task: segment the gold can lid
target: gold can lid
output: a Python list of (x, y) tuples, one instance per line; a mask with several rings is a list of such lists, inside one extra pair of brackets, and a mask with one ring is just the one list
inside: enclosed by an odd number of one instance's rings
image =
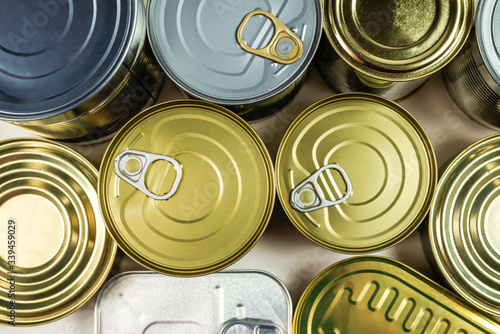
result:
[(99, 211), (97, 195), (97, 170), (82, 156), (62, 145), (39, 139), (14, 139), (0, 143), (0, 323), (18, 326), (43, 324), (63, 317), (75, 311), (93, 296), (102, 285), (111, 269), (116, 251), (116, 245), (107, 232)]
[(363, 253), (377, 251), (391, 246), (400, 241), (416, 229), (428, 212), (437, 179), (437, 170), (434, 151), (429, 139), (420, 124), (403, 108), (391, 101), (371, 94), (350, 93), (336, 95), (317, 102), (299, 115), (286, 132), (278, 149), (276, 168), (278, 197), (286, 213), (296, 227), (311, 240), (328, 249), (346, 253)]
[(500, 316), (500, 234), (499, 226), (500, 212), (500, 135), (496, 134), (478, 141), (462, 152), (448, 167), (440, 179), (431, 208), (428, 227), (432, 253), (439, 269), (446, 280), (456, 292), (476, 307), (495, 316)]
[(228, 110), (211, 103), (191, 100), (183, 100), (159, 104), (139, 114), (120, 130), (106, 151), (101, 168), (99, 182), (100, 203), (107, 227), (120, 248), (135, 261), (152, 270), (174, 276), (198, 276), (217, 271), (233, 263), (250, 250), (260, 237), (268, 223), (274, 203), (275, 189), (272, 162), (265, 146), (254, 130), (242, 119)]
[(479, 313), (464, 301), (419, 273), (403, 264), (388, 258), (378, 257), (355, 257), (337, 263), (326, 269), (315, 278), (306, 289), (298, 304), (294, 315), (293, 326), (293, 334), (318, 333), (381, 333), (388, 334), (411, 333), (472, 333), (495, 334), (500, 333), (500, 323), (496, 320)]
[(324, 30), (331, 44), (340, 56), (352, 67), (356, 70), (380, 80), (405, 81), (422, 78), (439, 70), (455, 57), (468, 37), (474, 16), (474, 0), (433, 0), (411, 1), (406, 0), (384, 1), (364, 0), (360, 1), (324, 0)]

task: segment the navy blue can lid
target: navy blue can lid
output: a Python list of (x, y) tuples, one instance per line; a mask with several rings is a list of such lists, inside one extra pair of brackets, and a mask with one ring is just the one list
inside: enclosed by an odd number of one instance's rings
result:
[(80, 0), (1, 0), (0, 8), (0, 119), (10, 121), (27, 121), (52, 117), (73, 109), (89, 99), (104, 86), (120, 67), (124, 60), (131, 42), (137, 18), (138, 6), (144, 5), (136, 0), (108, 0), (104, 1)]

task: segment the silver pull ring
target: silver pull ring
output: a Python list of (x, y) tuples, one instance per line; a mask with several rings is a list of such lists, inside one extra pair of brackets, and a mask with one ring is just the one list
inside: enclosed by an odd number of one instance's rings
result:
[(254, 334), (258, 333), (269, 334), (282, 334), (283, 332), (281, 328), (271, 322), (262, 320), (254, 319), (231, 319), (223, 324), (220, 334), (224, 334), (228, 332), (232, 328), (235, 326), (241, 326), (245, 327), (248, 331), (248, 333)]
[[(151, 198), (158, 200), (167, 200), (174, 195), (178, 188), (182, 175), (182, 167), (180, 163), (172, 157), (168, 156), (133, 150), (125, 150), (116, 157), (114, 162), (115, 166), (115, 170), (118, 176)], [(169, 192), (163, 195), (158, 195), (151, 192), (146, 188), (145, 180), (146, 172), (151, 164), (160, 160), (164, 160), (172, 164), (176, 171), (176, 176), (172, 187)], [(131, 161), (135, 161), (138, 166), (136, 170), (129, 170), (127, 164)]]
[[(352, 185), (346, 173), (343, 168), (336, 164), (330, 164), (322, 167), (305, 179), (292, 190), (290, 200), (291, 206), (296, 210), (303, 213), (318, 210), (327, 207), (339, 204), (347, 200), (352, 195)], [(337, 200), (332, 201), (328, 200), (321, 196), (317, 186), (317, 180), (320, 174), (327, 169), (332, 169), (336, 170), (341, 174), (346, 186), (346, 191), (343, 197)], [(306, 202), (303, 199), (307, 193), (311, 199)]]

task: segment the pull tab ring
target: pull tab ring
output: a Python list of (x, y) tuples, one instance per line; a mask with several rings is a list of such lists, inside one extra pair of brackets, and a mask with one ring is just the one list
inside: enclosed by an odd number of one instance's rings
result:
[(224, 323), (222, 328), (218, 334), (224, 334), (228, 332), (233, 326), (242, 326), (248, 329), (250, 333), (271, 333), (282, 334), (283, 332), (280, 327), (271, 322), (263, 320), (253, 319), (231, 319)]
[[(174, 195), (178, 188), (182, 175), (182, 167), (180, 163), (170, 156), (154, 154), (146, 152), (133, 150), (125, 150), (116, 157), (114, 162), (115, 166), (115, 171), (118, 176), (151, 198), (158, 200), (167, 200)], [(148, 190), (145, 184), (145, 178), (147, 170), (151, 164), (159, 160), (163, 160), (173, 164), (176, 171), (176, 176), (172, 187), (169, 192), (163, 195), (158, 195), (153, 193)], [(134, 161), (139, 164), (137, 170), (130, 171), (127, 167), (128, 161)]]
[[(346, 173), (343, 168), (336, 164), (330, 164), (322, 167), (300, 183), (292, 190), (290, 198), (290, 205), (296, 210), (303, 213), (318, 210), (327, 207), (337, 205), (347, 200), (352, 195), (352, 185)], [(338, 171), (341, 175), (346, 186), (346, 192), (342, 198), (332, 201), (328, 200), (321, 196), (317, 186), (317, 180), (320, 174), (327, 169), (333, 169)], [(307, 202), (303, 201), (302, 197), (306, 192), (311, 196), (311, 200)]]
[[(271, 60), (283, 64), (290, 64), (295, 62), (300, 59), (303, 53), (303, 44), (301, 39), (275, 16), (267, 11), (261, 10), (255, 10), (246, 15), (237, 30), (237, 40), (239, 44), (245, 51)], [(262, 15), (271, 20), (274, 26), (274, 34), (268, 45), (261, 49), (256, 49), (252, 48), (245, 43), (242, 36), (243, 30), (251, 18), (257, 15)]]

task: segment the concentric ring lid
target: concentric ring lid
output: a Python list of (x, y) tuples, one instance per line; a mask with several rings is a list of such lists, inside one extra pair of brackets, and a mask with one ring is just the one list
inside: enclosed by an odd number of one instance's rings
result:
[(340, 333), (344, 334), (371, 333), (396, 334), (403, 333), (470, 333), (497, 334), (500, 330), (500, 323), (496, 320), (479, 313), (460, 298), (403, 264), (388, 258), (376, 257), (354, 257), (335, 264), (326, 269), (315, 278), (306, 289), (297, 306), (294, 316), (293, 334), (320, 333)]
[(0, 323), (18, 326), (43, 324), (58, 319), (71, 313), (87, 302), (105, 281), (113, 263), (116, 246), (107, 232), (99, 212), (97, 194), (97, 171), (89, 162), (76, 153), (62, 145), (35, 139), (15, 139), (0, 143)]
[(476, 20), (476, 27), (475, 25), (477, 39), (480, 51), (484, 62), (495, 81), (500, 85), (500, 26), (498, 22), (500, 22), (500, 4), (498, 0), (492, 1), (480, 1), (478, 5)]
[[(148, 7), (148, 34), (156, 57), (165, 71), (176, 83), (193, 96), (224, 105), (237, 105), (258, 102), (271, 97), (282, 91), (294, 83), (307, 68), (311, 61), (318, 46), (322, 27), (321, 0), (275, 1), (213, 1), (207, 2), (171, 0), (150, 0)], [(288, 59), (298, 47), (294, 37), (298, 37), (303, 50), (291, 64), (282, 64), (278, 58)], [(249, 50), (260, 50), (260, 56)], [(272, 50), (263, 50), (267, 46), (272, 46)], [(272, 55), (274, 49), (280, 56)]]
[(278, 150), (276, 166), (278, 197), (288, 216), (296, 227), (311, 240), (328, 249), (348, 253), (360, 253), (376, 251), (391, 246), (403, 239), (419, 225), (428, 211), (436, 182), (437, 174), (434, 151), (426, 134), (417, 121), (404, 109), (391, 101), (368, 94), (349, 93), (332, 96), (316, 103), (299, 115), (286, 132)]
[(432, 252), (440, 270), (451, 286), (463, 297), (477, 307), (496, 316), (500, 316), (500, 235), (498, 226), (500, 214), (500, 135), (493, 135), (479, 141), (468, 148), (455, 159), (444, 173), (439, 183), (431, 209), (429, 223), (429, 230)]
[(0, 65), (0, 119), (11, 121), (33, 120), (51, 117), (70, 110), (86, 101), (92, 96), (110, 79), (123, 63), (132, 62), (134, 59), (125, 59), (131, 42), (139, 10), (144, 11), (143, 3), (136, 0), (122, 0), (100, 1), (51, 0), (43, 1), (20, 0), (0, 2)]
[(424, 77), (441, 69), (458, 53), (468, 37), (474, 16), (474, 0), (436, 0), (414, 1), (401, 0), (389, 1), (359, 0), (324, 0), (324, 27), (326, 35), (337, 52), (349, 65), (358, 71), (378, 79), (394, 81), (405, 81)]
[(207, 102), (185, 100), (160, 104), (145, 111), (130, 121), (114, 138), (104, 156), (99, 179), (100, 205), (108, 228), (118, 245), (132, 258), (144, 266), (161, 273), (176, 276), (197, 276), (217, 271), (231, 264), (244, 255), (257, 241), (267, 225), (274, 203), (275, 190), (272, 164), (266, 148), (254, 130), (243, 120), (228, 110)]

